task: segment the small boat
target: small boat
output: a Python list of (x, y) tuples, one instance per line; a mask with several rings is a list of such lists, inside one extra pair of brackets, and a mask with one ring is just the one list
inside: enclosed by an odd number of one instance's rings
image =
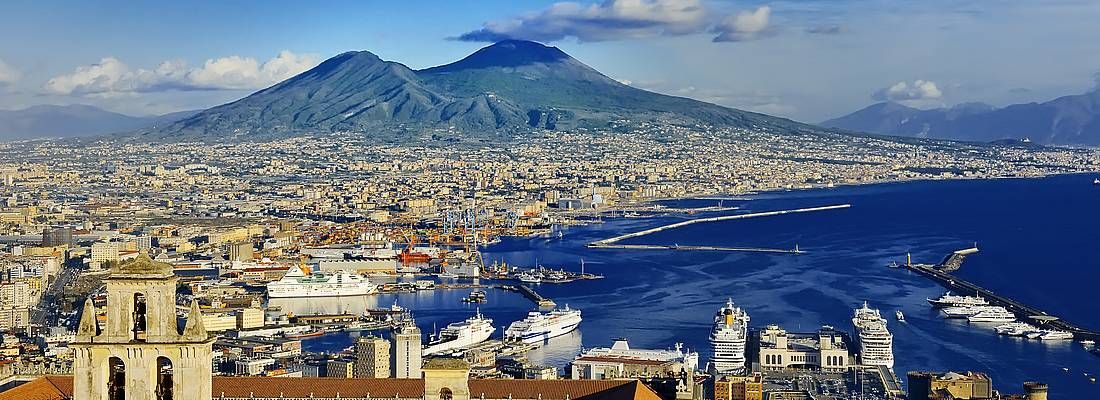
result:
[(1096, 178), (1095, 180), (1094, 178), (1093, 184), (1096, 185), (1100, 185), (1100, 178)]
[(1087, 346), (1091, 346), (1095, 344), (1095, 341), (1089, 339), (1085, 339), (1080, 341), (1081, 344), (1087, 347)]
[(905, 320), (903, 312), (900, 310), (896, 310), (895, 313), (896, 319), (900, 322), (905, 322)]

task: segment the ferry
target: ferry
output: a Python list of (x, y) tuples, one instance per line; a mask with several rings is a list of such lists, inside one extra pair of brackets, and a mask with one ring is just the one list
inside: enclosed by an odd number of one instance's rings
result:
[(726, 304), (718, 310), (714, 318), (714, 325), (710, 337), (710, 343), (713, 349), (713, 358), (711, 367), (716, 374), (739, 374), (745, 371), (746, 365), (746, 345), (748, 337), (747, 329), (750, 318), (744, 310), (734, 305), (732, 299), (728, 299)]
[(449, 324), (423, 348), (423, 355), (440, 354), (447, 354), (451, 352), (469, 347), (489, 339), (495, 330), (492, 319), (483, 316), (478, 309), (474, 316), (462, 321)]
[(292, 266), (280, 280), (267, 284), (268, 298), (319, 297), (354, 296), (371, 294), (377, 292), (377, 286), (371, 283), (363, 276), (342, 271), (332, 272), (316, 272), (308, 273), (299, 266)]
[(993, 322), (1004, 323), (1016, 321), (1016, 315), (999, 306), (998, 309), (985, 310), (971, 316), (967, 317), (969, 322)]
[(570, 309), (567, 304), (564, 309), (558, 309), (545, 313), (537, 311), (531, 311), (525, 319), (511, 323), (504, 333), (505, 340), (527, 343), (538, 343), (549, 339), (567, 334), (577, 329), (582, 320), (580, 310)]
[(1005, 308), (998, 306), (959, 306), (957, 307), (950, 307), (944, 308), (940, 311), (948, 318), (966, 318), (984, 311), (993, 311), (1002, 310)]
[(1069, 340), (1073, 339), (1073, 334), (1069, 332), (1057, 330), (1047, 329), (1043, 329), (1040, 334), (1034, 338), (1045, 341), (1050, 340)]
[(954, 295), (947, 291), (944, 295), (937, 299), (926, 299), (933, 307), (942, 308), (947, 307), (970, 306), (981, 306), (988, 305), (988, 302), (983, 298), (979, 296), (962, 296)]
[(870, 309), (866, 301), (863, 306), (855, 311), (852, 321), (859, 335), (860, 356), (862, 365), (894, 367), (894, 358), (892, 350), (892, 335), (887, 328), (887, 323), (878, 310)]

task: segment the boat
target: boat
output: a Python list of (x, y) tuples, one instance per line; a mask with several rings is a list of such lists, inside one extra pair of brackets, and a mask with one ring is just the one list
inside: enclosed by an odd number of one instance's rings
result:
[(365, 277), (344, 271), (330, 272), (323, 272), (319, 271), (308, 273), (302, 268), (298, 266), (292, 266), (280, 280), (267, 284), (268, 298), (317, 297), (353, 296), (371, 294), (377, 292), (377, 286), (373, 284)]
[(985, 310), (973, 315), (967, 317), (969, 322), (1012, 322), (1016, 320), (1016, 316), (1002, 307), (998, 308), (1000, 309)]
[(1011, 322), (994, 327), (995, 331), (1000, 334), (1012, 336), (1025, 336), (1029, 333), (1039, 329), (1034, 326), (1024, 322)]
[(1100, 185), (1100, 178), (1096, 178), (1095, 180), (1094, 178), (1093, 184), (1096, 185)]
[(855, 310), (852, 321), (859, 335), (860, 358), (863, 365), (893, 367), (894, 363), (894, 358), (892, 350), (892, 336), (887, 327), (887, 322), (880, 314), (879, 310), (870, 309), (866, 301), (862, 307)]
[(739, 374), (744, 372), (746, 368), (746, 345), (748, 338), (748, 333), (747, 329), (750, 318), (744, 310), (734, 305), (732, 299), (728, 299), (726, 304), (718, 310), (714, 318), (712, 331), (709, 338), (713, 351), (713, 357), (710, 368), (717, 374)]
[(988, 305), (988, 302), (983, 298), (979, 296), (964, 296), (954, 295), (947, 291), (944, 295), (937, 299), (925, 299), (934, 307), (940, 308), (964, 306), (981, 306)]
[(567, 334), (577, 329), (582, 320), (580, 310), (570, 309), (567, 304), (564, 309), (557, 309), (547, 312), (531, 311), (525, 319), (511, 323), (504, 333), (505, 340), (527, 343), (538, 343), (549, 339)]
[(307, 338), (318, 337), (324, 335), (326, 331), (320, 330), (312, 330), (310, 331), (301, 333), (293, 334), (289, 334), (285, 335), (286, 338), (291, 339), (302, 339)]
[(516, 279), (522, 282), (527, 283), (541, 283), (543, 279), (539, 276), (525, 271), (516, 274)]
[(941, 310), (947, 318), (965, 318), (979, 313), (983, 311), (1004, 309), (1003, 307), (995, 306), (959, 306), (955, 307), (948, 307)]
[(1073, 334), (1069, 332), (1057, 330), (1043, 330), (1043, 333), (1038, 336), (1038, 339), (1046, 341), (1049, 340), (1070, 340), (1073, 338)]
[(478, 309), (474, 316), (462, 321), (449, 324), (423, 348), (423, 355), (444, 354), (469, 347), (489, 339), (495, 330), (492, 319), (483, 316)]
[(466, 297), (462, 299), (463, 302), (472, 303), (482, 303), (487, 301), (486, 292), (482, 290), (474, 290)]
[(901, 310), (896, 310), (895, 312), (895, 316), (898, 321), (901, 322), (905, 322), (905, 319), (904, 315)]

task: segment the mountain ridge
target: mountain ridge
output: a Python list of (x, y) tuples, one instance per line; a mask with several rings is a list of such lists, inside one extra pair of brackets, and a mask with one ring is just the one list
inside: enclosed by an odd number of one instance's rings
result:
[(80, 137), (101, 135), (134, 130), (162, 124), (191, 116), (201, 110), (181, 111), (162, 115), (144, 116), (133, 116), (110, 111), (93, 106), (81, 104), (63, 105), (54, 105), (44, 104), (13, 110), (0, 110), (0, 140), (21, 140), (54, 137)]
[(952, 107), (922, 110), (894, 103), (877, 103), (843, 116), (821, 122), (820, 126), (889, 135), (956, 140), (988, 142), (1007, 140), (1025, 140), (1046, 145), (1071, 145), (1100, 146), (1100, 88), (1082, 94), (1062, 96), (1048, 101), (1014, 104), (999, 108), (981, 103), (963, 103)]
[(417, 126), (454, 129), (479, 135), (534, 129), (567, 129), (605, 127), (613, 121), (659, 121), (663, 123), (721, 125), (776, 129), (795, 132), (818, 132), (822, 129), (781, 118), (724, 107), (691, 99), (654, 93), (622, 84), (579, 61), (557, 48), (530, 41), (508, 40), (489, 45), (455, 62), (416, 71), (398, 62), (384, 60), (367, 50), (341, 53), (302, 73), (236, 101), (214, 107), (167, 126), (138, 132), (137, 137), (170, 140), (175, 139), (242, 138), (344, 131), (378, 132), (380, 128)]

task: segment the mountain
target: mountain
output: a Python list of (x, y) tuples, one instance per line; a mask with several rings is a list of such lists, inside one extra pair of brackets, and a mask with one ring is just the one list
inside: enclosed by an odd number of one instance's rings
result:
[(921, 110), (894, 103), (879, 103), (841, 117), (822, 122), (820, 126), (892, 135), (988, 142), (1009, 139), (1021, 140), (1028, 139), (1035, 143), (1053, 145), (1074, 145), (1095, 146), (1100, 145), (1100, 90), (1095, 90), (1084, 94), (1065, 96), (1043, 103), (1017, 104), (999, 108), (979, 103), (968, 103), (949, 108)]
[(815, 132), (818, 128), (775, 117), (727, 108), (690, 99), (653, 93), (625, 85), (604, 75), (556, 48), (529, 41), (507, 40), (485, 47), (454, 63), (420, 70), (413, 70), (399, 63), (383, 60), (370, 52), (359, 51), (340, 54), (303, 73), (237, 101), (212, 108), (164, 127), (142, 130), (137, 137), (155, 139), (175, 139), (244, 138), (269, 135), (341, 131), (370, 132), (380, 134), (378, 128), (409, 127), (450, 127), (477, 134), (538, 128), (563, 130), (586, 127), (606, 127), (612, 120), (659, 121), (667, 123), (724, 125)]
[(136, 117), (112, 112), (86, 105), (69, 105), (65, 106), (49, 105), (39, 105), (19, 110), (0, 110), (0, 140), (29, 139), (47, 137), (65, 137), (90, 136), (127, 131), (169, 123), (192, 115), (198, 111), (187, 111), (151, 117)]

